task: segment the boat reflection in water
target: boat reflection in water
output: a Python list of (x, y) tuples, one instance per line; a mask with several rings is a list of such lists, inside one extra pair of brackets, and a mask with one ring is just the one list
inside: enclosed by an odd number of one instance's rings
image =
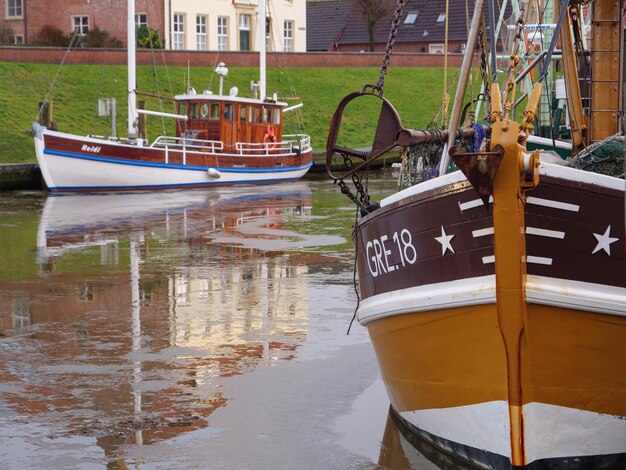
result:
[[(1, 376), (5, 391), (1, 395), (6, 408), (28, 422), (48, 422), (53, 437), (98, 436), (98, 444), (111, 457), (120, 444), (148, 444), (207, 426), (206, 418), (229, 399), (222, 394), (220, 378), (241, 374), (273, 361), (292, 359), (300, 342), (306, 337), (308, 324), (307, 267), (303, 258), (287, 250), (344, 242), (342, 237), (306, 235), (297, 230), (309, 219), (313, 199), (307, 182), (218, 191), (203, 191), (51, 196), (45, 201), (37, 236), (37, 261), (41, 269), (37, 278), (19, 283), (0, 285), (0, 330), (3, 336), (15, 334), (13, 343), (20, 354), (0, 348)], [(28, 327), (26, 335), (19, 334), (20, 327)]]

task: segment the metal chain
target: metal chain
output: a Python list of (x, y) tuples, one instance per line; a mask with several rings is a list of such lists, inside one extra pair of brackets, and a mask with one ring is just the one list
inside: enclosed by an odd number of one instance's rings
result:
[[(361, 178), (358, 174), (354, 173), (351, 178), (357, 193), (358, 197), (353, 194), (343, 179), (343, 178), (337, 180), (337, 183), (343, 193), (361, 209), (369, 213), (370, 201), (370, 197), (366, 189), (361, 182)], [(347, 154), (343, 153), (341, 154), (345, 165), (350, 171), (354, 166), (352, 159)]]
[(401, 17), (406, 0), (398, 0), (394, 14), (390, 33), (388, 39), (384, 57), (382, 65), (381, 64), (380, 75), (376, 84), (376, 88), (382, 95), (382, 90), (384, 85), (384, 81), (387, 71), (393, 47), (396, 37)]

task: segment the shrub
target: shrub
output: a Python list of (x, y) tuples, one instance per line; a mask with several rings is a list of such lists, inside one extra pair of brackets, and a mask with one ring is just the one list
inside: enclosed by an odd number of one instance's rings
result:
[(7, 26), (0, 26), (0, 44), (13, 44), (14, 42), (14, 31), (11, 27)]
[(123, 47), (122, 42), (115, 37), (111, 37), (109, 32), (104, 30), (100, 30), (97, 26), (92, 29), (89, 29), (84, 37), (82, 37), (80, 42), (82, 46), (86, 47), (97, 48), (119, 48)]
[(33, 44), (45, 46), (60, 47), (65, 47), (69, 44), (70, 38), (67, 36), (59, 29), (50, 25), (44, 25), (39, 31), (33, 41)]
[(165, 46), (165, 41), (159, 38), (158, 32), (156, 30), (149, 28), (145, 26), (141, 26), (137, 31), (137, 46), (141, 48), (158, 49), (163, 49)]

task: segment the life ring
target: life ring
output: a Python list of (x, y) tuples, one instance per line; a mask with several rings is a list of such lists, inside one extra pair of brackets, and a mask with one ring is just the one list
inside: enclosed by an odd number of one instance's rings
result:
[(264, 144), (268, 144), (267, 149), (273, 153), (277, 151), (279, 147), (279, 143), (277, 142), (277, 138), (273, 131), (273, 128), (270, 126), (268, 126), (265, 134), (262, 140)]

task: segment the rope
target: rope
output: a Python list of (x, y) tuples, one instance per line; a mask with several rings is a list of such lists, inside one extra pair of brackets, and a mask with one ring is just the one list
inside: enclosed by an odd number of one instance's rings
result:
[(449, 105), (449, 96), (447, 90), (447, 84), (448, 80), (447, 76), (448, 62), (448, 44), (449, 4), (449, 0), (446, 0), (445, 11), (444, 41), (444, 65), (443, 90), (443, 99), (444, 106), (442, 114), (442, 128), (447, 126), (448, 113)]

